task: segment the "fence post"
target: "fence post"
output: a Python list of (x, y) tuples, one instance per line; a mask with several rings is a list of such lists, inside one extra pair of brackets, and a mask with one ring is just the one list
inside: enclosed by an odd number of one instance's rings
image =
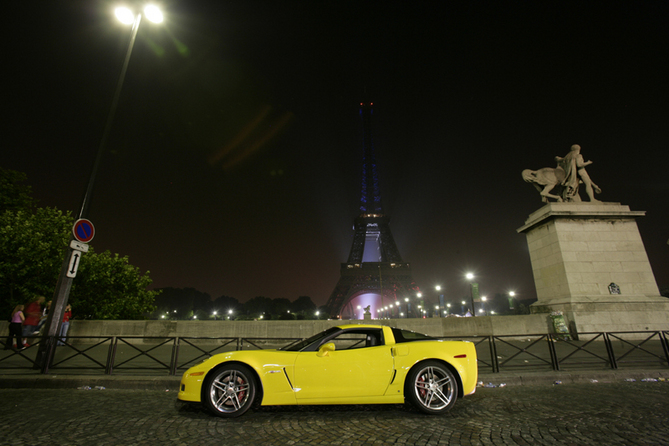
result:
[(42, 364), (41, 373), (44, 374), (48, 374), (50, 366), (53, 360), (55, 349), (55, 343), (56, 341), (54, 336), (43, 336), (43, 342), (46, 342), (45, 351), (46, 356)]
[(115, 359), (117, 340), (115, 335), (111, 339), (110, 347), (108, 353), (107, 366), (106, 370), (106, 374), (111, 375), (113, 372), (113, 366)]
[(617, 369), (617, 364), (611, 341), (609, 337), (609, 333), (607, 332), (603, 332), (605, 343), (605, 344), (609, 358), (610, 364), (612, 369)]
[(490, 345), (491, 362), (493, 370), (491, 371), (494, 373), (499, 373), (499, 367), (496, 349), (496, 346), (494, 340), (494, 336), (490, 335), (492, 336), (488, 336), (489, 345)]
[(667, 360), (667, 364), (669, 367), (669, 341), (667, 338), (667, 334), (668, 332), (661, 331), (659, 332), (660, 336), (661, 344), (663, 348), (665, 356)]
[(559, 362), (555, 348), (555, 340), (554, 335), (549, 333), (548, 335), (547, 333), (547, 339), (549, 348), (549, 352), (551, 359), (553, 370), (559, 371), (560, 369)]
[(176, 375), (178, 357), (179, 345), (179, 338), (178, 336), (174, 338), (174, 341), (172, 351), (170, 367), (170, 375)]

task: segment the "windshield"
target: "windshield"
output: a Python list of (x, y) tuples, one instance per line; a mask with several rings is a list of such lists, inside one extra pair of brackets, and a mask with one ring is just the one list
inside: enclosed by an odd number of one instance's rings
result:
[(300, 351), (313, 343), (325, 338), (336, 332), (340, 330), (338, 327), (333, 327), (309, 338), (290, 344), (279, 349), (283, 351)]

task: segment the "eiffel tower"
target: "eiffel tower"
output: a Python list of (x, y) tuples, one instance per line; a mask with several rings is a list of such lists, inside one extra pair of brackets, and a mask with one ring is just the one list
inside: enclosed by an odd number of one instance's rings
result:
[(360, 103), (360, 114), (362, 118), (363, 134), (362, 194), (360, 204), (360, 214), (354, 221), (354, 231), (353, 242), (347, 262), (341, 264), (341, 276), (326, 305), (331, 317), (345, 319), (363, 319), (364, 308), (369, 307), (373, 317), (399, 317), (400, 312), (410, 311), (410, 307), (404, 302), (405, 297), (414, 296), (418, 288), (412, 277), (410, 265), (403, 261), (390, 230), (390, 217), (384, 214), (381, 201), (377, 167), (371, 129), (373, 110), (373, 103)]

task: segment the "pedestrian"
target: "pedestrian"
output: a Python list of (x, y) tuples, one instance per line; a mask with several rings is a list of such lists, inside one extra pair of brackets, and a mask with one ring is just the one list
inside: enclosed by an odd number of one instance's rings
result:
[(71, 310), (71, 306), (68, 304), (65, 309), (63, 316), (59, 337), (57, 344), (59, 346), (65, 345), (65, 341), (69, 327), (69, 322), (72, 315)]
[(42, 328), (45, 324), (48, 318), (48, 315), (52, 301), (51, 300), (46, 303), (46, 305), (43, 310), (41, 318), (37, 328), (37, 332), (40, 332)]
[[(26, 338), (32, 336), (36, 334), (42, 313), (42, 304), (45, 300), (45, 297), (41, 296), (38, 296), (25, 307), (25, 318), (23, 328), (23, 337)], [(26, 342), (26, 346), (28, 346), (27, 341)]]
[[(20, 350), (25, 348), (22, 341), (22, 325), (25, 319), (23, 312), (24, 305), (17, 305), (12, 312), (10, 321), (9, 330), (9, 335), (6, 340), (5, 349), (11, 349), (14, 345)], [(13, 343), (13, 338), (16, 338), (16, 344)]]

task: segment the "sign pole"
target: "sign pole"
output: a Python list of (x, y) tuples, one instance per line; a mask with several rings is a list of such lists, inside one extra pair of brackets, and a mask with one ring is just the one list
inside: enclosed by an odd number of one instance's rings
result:
[(73, 278), (68, 276), (67, 273), (71, 256), (74, 250), (70, 247), (68, 247), (62, 264), (60, 273), (43, 333), (42, 340), (39, 345), (34, 367), (36, 369), (41, 369), (42, 373), (46, 373), (52, 361), (57, 343), (56, 338), (60, 332), (64, 311), (68, 300)]
[(74, 223), (69, 244), (65, 252), (61, 269), (42, 337), (34, 365), (34, 369), (41, 369), (43, 373), (47, 373), (55, 353), (57, 337), (60, 333), (63, 317), (68, 301), (73, 279), (76, 275), (77, 269), (83, 253), (88, 251), (87, 242), (93, 239), (95, 232), (92, 222), (86, 219), (79, 219)]

